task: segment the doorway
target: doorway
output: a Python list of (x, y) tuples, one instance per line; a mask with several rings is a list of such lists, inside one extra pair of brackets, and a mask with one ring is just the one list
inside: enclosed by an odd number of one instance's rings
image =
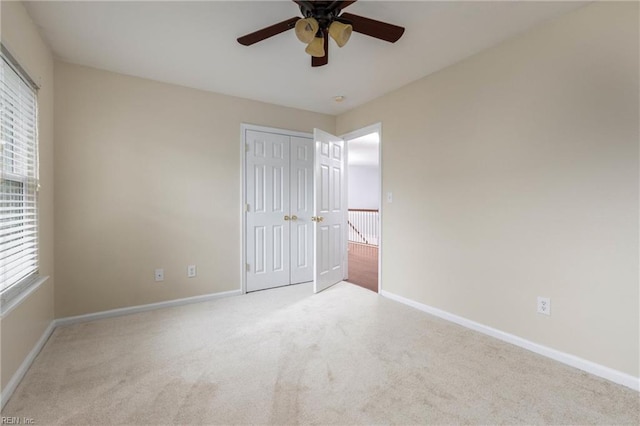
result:
[(380, 253), (381, 231), (380, 223), (381, 205), (381, 127), (379, 123), (348, 134), (343, 136), (348, 152), (347, 170), (348, 186), (348, 281), (372, 291), (378, 292), (380, 288)]

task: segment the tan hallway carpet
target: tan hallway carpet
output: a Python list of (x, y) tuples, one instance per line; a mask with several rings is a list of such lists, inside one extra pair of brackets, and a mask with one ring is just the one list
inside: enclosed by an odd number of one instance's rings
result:
[(343, 282), (316, 296), (306, 284), (202, 303), (57, 328), (3, 411), (3, 416), (30, 417), (39, 425), (146, 424), (392, 424), (638, 424), (640, 420), (639, 393), (502, 342), (430, 316), (353, 285)]

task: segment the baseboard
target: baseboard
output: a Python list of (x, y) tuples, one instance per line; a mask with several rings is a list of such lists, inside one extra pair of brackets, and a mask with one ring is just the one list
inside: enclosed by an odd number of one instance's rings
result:
[(52, 321), (45, 330), (42, 335), (33, 348), (25, 358), (6, 386), (2, 391), (0, 395), (0, 409), (3, 409), (6, 403), (10, 398), (28, 370), (33, 362), (48, 340), (55, 328), (55, 321)]
[(610, 368), (530, 341), (512, 334), (507, 333), (473, 321), (395, 294), (381, 289), (380, 295), (457, 324), (515, 345), (589, 373), (635, 390), (640, 392), (640, 378)]
[(102, 319), (138, 313), (162, 308), (173, 307), (202, 302), (228, 297), (242, 295), (242, 290), (232, 290), (232, 291), (213, 293), (204, 295), (148, 304), (115, 309), (76, 316), (66, 317), (55, 320), (55, 327)]

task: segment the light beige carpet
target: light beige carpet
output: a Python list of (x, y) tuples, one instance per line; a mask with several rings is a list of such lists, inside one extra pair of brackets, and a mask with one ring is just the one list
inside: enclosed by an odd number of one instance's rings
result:
[(640, 401), (638, 393), (497, 340), (440, 320), (350, 284), (342, 283), (314, 296), (309, 285), (299, 285), (209, 302), (60, 327), (54, 333), (5, 408), (3, 415), (33, 418), (38, 425), (147, 424), (503, 424), (636, 424), (640, 423)]

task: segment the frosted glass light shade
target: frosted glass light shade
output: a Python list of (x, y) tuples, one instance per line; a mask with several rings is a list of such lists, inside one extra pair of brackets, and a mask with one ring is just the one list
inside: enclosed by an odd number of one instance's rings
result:
[(348, 41), (352, 32), (352, 25), (342, 23), (342, 22), (335, 21), (330, 24), (329, 30), (329, 34), (335, 41), (339, 47), (343, 47)]
[(324, 42), (324, 37), (315, 37), (308, 45), (305, 50), (305, 52), (314, 57), (325, 57)]
[(319, 28), (319, 25), (316, 19), (311, 17), (307, 18), (303, 18), (298, 20), (295, 25), (295, 33), (298, 39), (303, 43), (308, 44), (312, 42)]

